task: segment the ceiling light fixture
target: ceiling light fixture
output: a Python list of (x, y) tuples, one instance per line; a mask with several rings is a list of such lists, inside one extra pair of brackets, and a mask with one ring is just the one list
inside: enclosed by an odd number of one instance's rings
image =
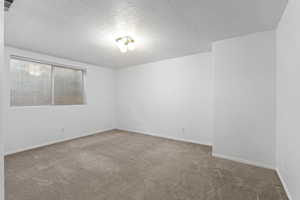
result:
[(123, 36), (125, 37), (120, 37), (115, 40), (116, 41), (116, 45), (117, 45), (122, 53), (126, 53), (128, 50), (132, 50), (131, 51), (135, 49), (135, 42), (132, 37), (128, 36)]

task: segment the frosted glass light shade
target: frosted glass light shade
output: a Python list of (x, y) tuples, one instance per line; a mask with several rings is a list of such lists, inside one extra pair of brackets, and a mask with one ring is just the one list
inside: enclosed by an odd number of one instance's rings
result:
[(116, 39), (116, 44), (122, 53), (126, 53), (128, 50), (132, 50), (131, 51), (135, 49), (135, 41), (131, 38), (133, 37), (127, 36), (123, 36), (125, 37), (120, 37)]

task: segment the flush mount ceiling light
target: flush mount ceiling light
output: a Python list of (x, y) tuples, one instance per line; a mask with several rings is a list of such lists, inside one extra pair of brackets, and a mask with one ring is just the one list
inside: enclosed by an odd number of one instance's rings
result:
[(128, 50), (132, 50), (131, 51), (135, 49), (135, 42), (132, 37), (128, 36), (122, 36), (124, 37), (120, 37), (115, 40), (116, 42), (116, 44), (119, 48), (122, 53), (126, 53)]

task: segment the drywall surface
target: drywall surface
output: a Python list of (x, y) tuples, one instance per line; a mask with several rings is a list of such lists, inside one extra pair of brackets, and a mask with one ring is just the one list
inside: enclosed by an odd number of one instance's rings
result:
[(6, 88), (6, 105), (8, 108), (8, 119), (7, 130), (5, 136), (5, 153), (10, 153), (33, 147), (94, 133), (115, 128), (114, 120), (115, 94), (115, 74), (114, 70), (85, 64), (31, 52), (8, 47), (5, 48), (6, 67), (9, 68), (9, 55), (15, 55), (32, 58), (38, 60), (48, 61), (66, 65), (79, 66), (87, 69), (85, 80), (87, 103), (86, 105), (54, 106), (9, 107), (9, 98), (10, 94), (9, 87)]
[(3, 125), (5, 124), (4, 121), (5, 116), (4, 115), (4, 104), (3, 100), (4, 92), (4, 77), (5, 79), (4, 70), (4, 60), (3, 62), (4, 54), (4, 32), (4, 16), (3, 7), (4, 3), (3, 0), (0, 0), (0, 6), (1, 4), (0, 11), (0, 200), (4, 200), (4, 175), (3, 168), (4, 170), (3, 153), (3, 144), (4, 146), (3, 140), (3, 136), (4, 130)]
[(300, 2), (297, 0), (290, 0), (283, 16), (279, 24), (277, 32), (277, 162), (278, 170), (284, 182), (291, 199), (297, 200), (300, 199), (300, 171), (299, 173), (300, 165), (300, 153), (299, 149), (300, 145), (300, 120), (300, 88), (299, 90), (300, 82), (300, 28), (299, 24), (300, 14)]
[(273, 168), (275, 167), (275, 79), (276, 50), (275, 39), (275, 32), (269, 31), (221, 41), (213, 43), (214, 82), (214, 141), (213, 152), (215, 155), (242, 161), (262, 166)]
[(117, 110), (117, 128), (124, 129), (154, 135), (206, 144), (212, 144), (212, 78), (211, 53), (204, 53), (147, 64), (121, 69), (117, 71), (116, 80), (117, 92), (116, 96)]
[[(192, 54), (194, 52), (200, 52), (209, 51), (212, 40), (217, 40), (253, 32), (275, 28), (279, 20), (285, 0), (28, 0), (27, 0), (16, 0), (6, 19), (6, 44), (58, 56), (106, 67), (124, 67)], [(114, 43), (114, 39), (125, 35), (131, 35), (136, 42), (137, 49), (134, 53), (122, 54)]]

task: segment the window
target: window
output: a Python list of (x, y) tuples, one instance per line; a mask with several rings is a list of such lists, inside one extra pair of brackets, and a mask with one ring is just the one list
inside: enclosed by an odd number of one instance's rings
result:
[(47, 105), (51, 104), (51, 66), (47, 65), (34, 63), (12, 59), (10, 63), (11, 77), (11, 105), (18, 106), (43, 105)]
[(84, 104), (85, 101), (84, 96), (84, 71), (76, 69), (58, 66), (59, 65), (45, 64), (38, 62), (17, 58), (11, 58), (10, 61), (11, 87), (11, 96), (10, 100), (11, 106), (29, 106), (52, 105), (75, 105)]
[(54, 81), (54, 104), (58, 105), (79, 104), (83, 104), (84, 99), (83, 96), (83, 75), (82, 71), (78, 70), (57, 67), (55, 65), (53, 73)]

